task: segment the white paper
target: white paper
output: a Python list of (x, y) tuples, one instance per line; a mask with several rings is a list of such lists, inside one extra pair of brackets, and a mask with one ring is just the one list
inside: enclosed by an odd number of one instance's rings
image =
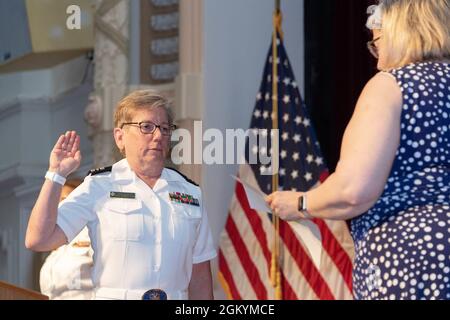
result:
[(251, 208), (257, 211), (264, 212), (268, 213), (267, 212), (271, 213), (271, 209), (270, 208), (265, 201), (266, 194), (260, 190), (243, 181), (239, 178), (233, 175), (232, 176), (232, 177), (243, 185), (248, 201)]
[[(320, 270), (320, 265), (322, 250), (322, 242), (320, 230), (316, 224), (309, 220), (302, 219), (297, 221), (288, 221), (289, 224), (300, 237), (303, 243), (306, 247), (316, 267)], [(265, 201), (266, 194), (260, 190), (245, 182), (232, 174), (233, 179), (234, 179), (243, 185), (250, 207), (258, 212), (273, 213)]]

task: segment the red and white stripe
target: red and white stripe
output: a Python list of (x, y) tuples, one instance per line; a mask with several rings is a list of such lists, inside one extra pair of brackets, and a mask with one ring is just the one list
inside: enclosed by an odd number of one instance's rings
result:
[[(242, 185), (237, 184), (230, 208), (229, 214), (224, 231), (221, 236), (219, 258), (219, 277), (230, 299), (275, 299), (275, 293), (270, 280), (271, 254), (274, 228), (267, 214), (257, 212), (250, 208)], [(314, 264), (302, 241), (291, 225), (293, 222), (280, 221), (280, 237), (282, 244), (280, 252), (283, 298), (292, 300), (301, 299), (352, 299), (351, 272), (352, 272), (353, 244), (345, 222), (314, 220), (321, 232), (323, 248), (321, 258), (320, 271)], [(243, 180), (257, 186), (256, 180), (251, 169), (248, 165), (240, 165), (239, 175)]]

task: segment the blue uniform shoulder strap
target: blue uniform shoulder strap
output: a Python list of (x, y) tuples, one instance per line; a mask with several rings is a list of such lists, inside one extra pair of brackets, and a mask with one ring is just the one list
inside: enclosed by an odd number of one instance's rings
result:
[(93, 176), (101, 173), (110, 172), (112, 171), (112, 166), (106, 166), (108, 167), (103, 167), (90, 170), (87, 174), (88, 177), (90, 175)]

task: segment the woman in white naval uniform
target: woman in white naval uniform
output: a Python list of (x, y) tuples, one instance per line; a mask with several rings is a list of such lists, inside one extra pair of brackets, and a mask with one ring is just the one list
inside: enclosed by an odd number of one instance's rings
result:
[(73, 130), (60, 137), (51, 153), (49, 173), (31, 214), (25, 242), (28, 248), (38, 251), (50, 250), (71, 241), (87, 224), (94, 254), (93, 280), (97, 299), (140, 299), (148, 289), (162, 289), (169, 299), (212, 299), (212, 279), (209, 261), (216, 256), (200, 188), (176, 171), (164, 168), (164, 161), (169, 151), (170, 136), (174, 127), (166, 98), (149, 91), (136, 91), (120, 101), (116, 110), (114, 135), (116, 144), (126, 158), (110, 167), (92, 171), (80, 186), (57, 208), (57, 201), (64, 178), (79, 167), (81, 159), (79, 148), (79, 138)]

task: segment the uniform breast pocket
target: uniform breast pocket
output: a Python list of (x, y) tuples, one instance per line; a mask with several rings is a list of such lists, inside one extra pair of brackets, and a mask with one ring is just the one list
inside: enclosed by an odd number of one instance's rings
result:
[(186, 244), (195, 241), (201, 221), (201, 212), (200, 208), (183, 204), (174, 204), (172, 212), (172, 218), (174, 225), (174, 241)]
[(110, 235), (114, 240), (123, 241), (127, 240), (130, 241), (138, 241), (142, 240), (144, 233), (144, 218), (142, 202), (138, 200), (126, 199), (127, 200), (115, 201), (109, 201), (104, 205), (105, 209), (105, 218), (107, 221), (107, 227), (108, 229), (106, 233)]

